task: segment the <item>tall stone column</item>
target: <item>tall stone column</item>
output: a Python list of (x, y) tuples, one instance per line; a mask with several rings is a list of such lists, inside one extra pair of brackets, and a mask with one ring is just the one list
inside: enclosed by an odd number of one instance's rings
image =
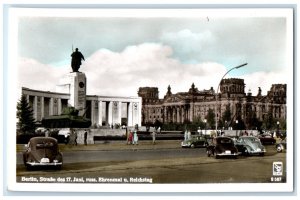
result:
[(61, 98), (59, 98), (57, 99), (58, 105), (58, 115), (61, 115), (62, 111), (62, 105)]
[(175, 122), (180, 123), (181, 122), (180, 117), (180, 108), (178, 107), (176, 107), (177, 113), (177, 121)]
[(132, 113), (133, 111), (132, 106), (133, 108), (132, 102), (128, 102), (130, 103), (127, 103), (127, 126), (133, 126), (133, 117)]
[(38, 115), (36, 114), (38, 113), (37, 110), (37, 96), (34, 96), (33, 107), (34, 118), (37, 120)]
[(98, 122), (99, 126), (102, 126), (102, 114), (103, 116), (102, 109), (103, 109), (102, 106), (102, 101), (98, 101)]
[(44, 97), (42, 97), (44, 96), (40, 97), (41, 105), (41, 119), (46, 116), (43, 115), (45, 115), (44, 112)]
[(118, 121), (117, 124), (118, 122), (121, 126), (122, 120), (122, 102), (118, 102)]
[(50, 98), (49, 109), (49, 116), (52, 116), (53, 115), (54, 105), (54, 98)]
[(113, 108), (112, 110), (113, 106), (113, 102), (107, 102), (108, 104), (107, 117), (107, 121), (110, 126), (113, 124), (113, 118), (112, 120), (113, 116), (112, 114), (113, 112)]
[(91, 100), (91, 123), (92, 125), (96, 124), (95, 113), (95, 103), (97, 103), (93, 100)]

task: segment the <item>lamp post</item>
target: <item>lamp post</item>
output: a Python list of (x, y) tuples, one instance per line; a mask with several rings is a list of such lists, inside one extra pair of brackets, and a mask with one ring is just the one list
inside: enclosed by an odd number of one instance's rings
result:
[(216, 103), (215, 105), (215, 109), (216, 125), (216, 133), (218, 129), (218, 119), (217, 108), (218, 98), (217, 100), (218, 96), (218, 91), (221, 83), (224, 77), (231, 71), (235, 69), (238, 69), (247, 65), (249, 63), (246, 63), (242, 64), (232, 68), (225, 73), (221, 79), (218, 85), (217, 90), (215, 94)]
[(279, 127), (280, 123), (281, 122), (277, 121), (277, 128), (276, 137), (278, 137), (279, 133)]
[(206, 127), (207, 119), (204, 119), (205, 127), (204, 126), (205, 130), (205, 138), (206, 136)]
[(238, 120), (236, 120), (236, 139), (238, 136)]

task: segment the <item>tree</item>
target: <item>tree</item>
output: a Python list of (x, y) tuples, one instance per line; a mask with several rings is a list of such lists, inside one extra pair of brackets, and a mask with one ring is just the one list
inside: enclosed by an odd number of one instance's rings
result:
[(17, 120), (18, 118), (17, 126), (21, 134), (27, 134), (34, 133), (36, 127), (35, 120), (33, 116), (33, 111), (28, 103), (25, 95), (22, 95), (20, 100), (17, 104)]
[(228, 128), (228, 125), (231, 121), (231, 115), (232, 115), (230, 110), (230, 106), (228, 105), (227, 104), (226, 109), (222, 116), (222, 122), (218, 124), (222, 124), (225, 128)]
[(245, 117), (245, 122), (246, 128), (250, 130), (251, 129), (260, 129), (260, 128), (262, 124), (256, 116), (256, 113), (254, 111), (250, 110), (247, 114), (246, 119)]
[(271, 111), (269, 111), (263, 121), (262, 128), (266, 130), (276, 129), (276, 120), (275, 120)]
[(207, 122), (209, 125), (211, 129), (215, 124), (215, 114), (213, 110), (209, 108), (208, 112), (206, 116)]

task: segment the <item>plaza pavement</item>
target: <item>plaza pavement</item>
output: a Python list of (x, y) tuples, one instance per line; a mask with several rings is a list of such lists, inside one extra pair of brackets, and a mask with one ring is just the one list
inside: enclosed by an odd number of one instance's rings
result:
[[(61, 152), (68, 151), (104, 151), (125, 150), (140, 150), (161, 149), (168, 149), (181, 148), (181, 140), (157, 140), (154, 145), (153, 143), (152, 145), (152, 140), (142, 140), (138, 142), (138, 145), (127, 144), (126, 141), (100, 141), (96, 144), (88, 144), (86, 145), (82, 144), (74, 145), (66, 144), (68, 145), (63, 144), (59, 144), (59, 148)], [(25, 146), (22, 144), (18, 144), (17, 147), (17, 152), (21, 152), (25, 150)]]

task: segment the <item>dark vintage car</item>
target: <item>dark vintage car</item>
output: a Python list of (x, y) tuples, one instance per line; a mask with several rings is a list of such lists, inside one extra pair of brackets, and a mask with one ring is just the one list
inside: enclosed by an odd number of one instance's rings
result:
[(231, 138), (222, 136), (223, 137), (218, 137), (214, 138), (212, 142), (207, 148), (207, 153), (208, 157), (213, 156), (215, 156), (215, 158), (224, 157), (230, 157), (237, 158), (238, 154), (238, 151), (236, 147), (235, 146), (234, 142)]
[(198, 147), (207, 147), (208, 145), (207, 138), (203, 136), (197, 135), (192, 135), (190, 139), (182, 141), (181, 143), (181, 147), (187, 147), (191, 148)]
[(276, 142), (276, 141), (272, 135), (270, 134), (262, 134), (258, 135), (258, 137), (263, 145), (268, 144), (275, 144)]
[(240, 153), (243, 155), (259, 155), (263, 156), (264, 155), (266, 151), (265, 147), (261, 144), (261, 142), (257, 137), (251, 136), (241, 136), (235, 141), (235, 145), (237, 148), (239, 153)]
[(276, 144), (276, 147), (275, 145), (277, 152), (281, 153), (280, 152), (286, 151), (287, 146), (286, 142), (286, 138), (284, 139), (283, 139), (280, 143)]
[(59, 150), (57, 141), (55, 138), (49, 137), (35, 137), (31, 138), (27, 145), (25, 145), (26, 149), (24, 153), (23, 152), (23, 157), (24, 165), (28, 168), (26, 169), (31, 169), (32, 167), (45, 166), (52, 166), (58, 169), (60, 169), (63, 163), (63, 159), (62, 154)]

